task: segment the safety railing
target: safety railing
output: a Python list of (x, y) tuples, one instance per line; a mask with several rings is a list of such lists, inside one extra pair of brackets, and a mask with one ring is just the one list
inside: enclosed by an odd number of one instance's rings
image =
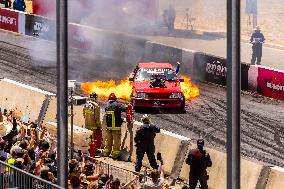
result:
[[(122, 183), (126, 183), (138, 175), (139, 179), (138, 181), (141, 183), (143, 183), (147, 181), (152, 178), (147, 176), (147, 169), (144, 170), (143, 173), (140, 173), (115, 165), (108, 162), (100, 161), (102, 160), (98, 161), (96, 158), (88, 157), (92, 163), (93, 162), (95, 165), (95, 170), (94, 168), (95, 173), (98, 173), (99, 163), (103, 164), (102, 165), (103, 173), (108, 175), (109, 176), (113, 176), (114, 178), (118, 178), (121, 182)], [(134, 184), (138, 184), (140, 183), (136, 183)]]
[(0, 161), (0, 189), (63, 189), (63, 188), (56, 185), (43, 179), (12, 166), (2, 161)]

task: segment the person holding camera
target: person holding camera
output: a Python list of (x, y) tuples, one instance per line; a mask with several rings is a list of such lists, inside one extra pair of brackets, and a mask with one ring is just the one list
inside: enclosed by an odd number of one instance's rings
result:
[(160, 133), (160, 129), (155, 125), (151, 124), (150, 118), (147, 114), (143, 115), (143, 116), (141, 120), (143, 124), (137, 131), (134, 139), (136, 147), (136, 161), (135, 170), (136, 172), (140, 172), (142, 165), (142, 161), (145, 153), (147, 154), (148, 158), (150, 164), (153, 169), (158, 169), (158, 165), (156, 161), (154, 153), (155, 153), (155, 148), (154, 139), (156, 135), (156, 133)]
[(252, 56), (251, 63), (252, 65), (257, 64), (255, 65), (260, 65), (261, 60), (262, 56), (262, 44), (263, 44), (265, 40), (264, 36), (260, 31), (260, 27), (256, 26), (254, 30), (254, 33), (251, 35), (250, 42), (252, 45)]
[(207, 175), (207, 170), (206, 172), (207, 167), (211, 167), (212, 166), (212, 162), (209, 153), (208, 153), (203, 149), (204, 147), (204, 140), (202, 139), (198, 139), (197, 142), (197, 148), (195, 149), (190, 150), (189, 154), (186, 160), (186, 164), (190, 165), (189, 182), (189, 188), (191, 189), (195, 189), (198, 182), (199, 181), (201, 185), (201, 189), (208, 189), (207, 180), (209, 179), (209, 175)]

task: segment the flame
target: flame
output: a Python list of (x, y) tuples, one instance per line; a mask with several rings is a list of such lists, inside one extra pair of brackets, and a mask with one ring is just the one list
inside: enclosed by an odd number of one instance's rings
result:
[(190, 77), (182, 76), (182, 77), (184, 80), (185, 81), (180, 83), (181, 87), (181, 89), (184, 95), (186, 100), (190, 100), (191, 99), (199, 96), (200, 94), (200, 92), (198, 86), (193, 84)]
[(122, 99), (129, 100), (131, 92), (132, 92), (132, 87), (130, 81), (126, 80), (121, 80), (117, 85), (116, 82), (113, 80), (109, 80), (111, 81), (102, 81), (90, 82), (82, 83), (81, 86), (82, 91), (88, 95), (94, 92), (96, 92), (100, 98), (107, 98), (111, 93), (115, 93), (116, 97), (120, 99)]
[[(122, 99), (129, 100), (131, 92), (132, 92), (132, 86), (130, 81), (126, 80), (121, 80), (118, 84), (113, 80), (109, 80), (111, 81), (103, 81), (89, 82), (83, 83), (81, 84), (81, 88), (84, 93), (88, 95), (94, 92), (96, 92), (100, 98), (107, 98), (111, 93), (115, 93), (117, 97), (117, 98)], [(198, 87), (196, 85), (192, 84), (191, 79), (190, 77), (183, 76), (184, 82), (181, 82), (181, 89), (185, 96), (186, 100), (189, 100), (200, 95)]]

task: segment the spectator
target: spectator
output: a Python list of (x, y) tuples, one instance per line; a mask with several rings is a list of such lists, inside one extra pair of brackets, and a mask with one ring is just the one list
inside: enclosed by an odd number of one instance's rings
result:
[(76, 173), (72, 173), (70, 176), (70, 179), (71, 189), (82, 189), (82, 187), (80, 187), (81, 183), (80, 178), (80, 174)]
[(11, 8), (12, 3), (11, 0), (4, 0), (5, 2), (5, 8)]
[(3, 140), (1, 140), (0, 143), (0, 160), (3, 161), (7, 161), (8, 160), (10, 155), (8, 155), (10, 154), (4, 151), (6, 144), (7, 143)]
[(252, 65), (257, 64), (255, 65), (260, 65), (261, 60), (262, 56), (262, 44), (263, 44), (265, 40), (264, 35), (260, 32), (260, 28), (257, 26), (256, 26), (252, 35), (250, 39), (250, 43), (252, 43), (252, 56), (251, 63)]
[(25, 0), (14, 0), (13, 4), (13, 8), (14, 10), (23, 11), (23, 12), (26, 11), (26, 7)]
[(207, 181), (209, 177), (206, 170), (207, 168), (212, 166), (212, 162), (209, 154), (203, 149), (204, 147), (204, 140), (202, 139), (198, 139), (197, 142), (197, 148), (190, 151), (186, 161), (187, 164), (190, 165), (189, 181), (189, 185), (190, 189), (195, 189), (196, 186), (199, 180), (202, 189), (208, 189)]
[(109, 189), (119, 189), (120, 187), (120, 180), (117, 178), (111, 182), (111, 188)]
[(155, 169), (151, 171), (151, 179), (153, 180), (147, 181), (147, 182), (143, 184), (142, 189), (163, 189), (164, 185), (164, 173), (162, 168), (161, 171), (161, 172), (156, 169)]
[(141, 120), (142, 120), (143, 124), (137, 131), (134, 139), (136, 147), (136, 157), (137, 157), (136, 161), (135, 170), (136, 172), (140, 172), (142, 165), (142, 161), (145, 153), (147, 154), (150, 164), (153, 169), (158, 169), (158, 165), (156, 161), (154, 153), (155, 153), (155, 148), (154, 139), (156, 135), (156, 133), (160, 133), (160, 129), (156, 126), (151, 124), (150, 119), (150, 118), (146, 113)]
[(163, 22), (164, 26), (168, 27), (169, 25), (168, 20), (169, 14), (168, 16), (168, 11), (166, 8), (163, 12)]
[(174, 32), (174, 25), (176, 17), (176, 11), (172, 5), (173, 4), (170, 4), (168, 10), (168, 33), (170, 34)]
[(69, 162), (69, 179), (71, 179), (71, 174), (74, 173), (78, 172), (78, 161), (75, 159), (71, 159)]

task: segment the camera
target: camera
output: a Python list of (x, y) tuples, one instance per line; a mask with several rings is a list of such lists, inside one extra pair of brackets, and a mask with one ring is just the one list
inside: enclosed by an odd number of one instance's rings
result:
[(71, 97), (68, 99), (68, 105), (72, 105), (71, 104), (73, 101), (73, 105), (79, 105), (77, 106), (82, 105), (84, 105), (87, 101), (87, 97), (75, 96), (73, 96), (72, 100)]

